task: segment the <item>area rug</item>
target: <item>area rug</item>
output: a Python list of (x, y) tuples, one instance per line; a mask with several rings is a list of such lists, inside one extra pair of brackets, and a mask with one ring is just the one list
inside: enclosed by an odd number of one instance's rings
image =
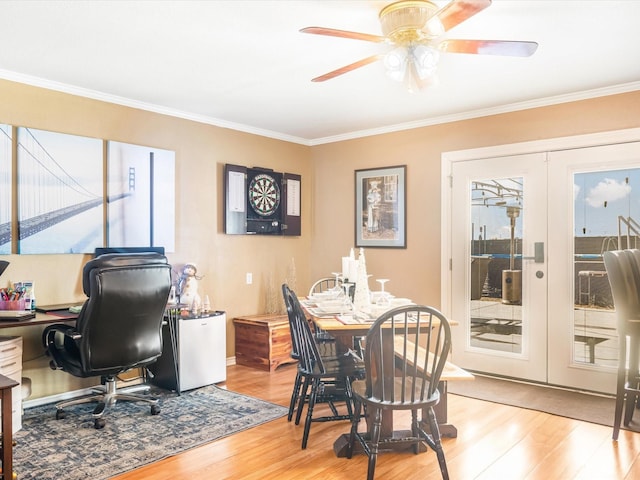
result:
[[(448, 382), (448, 393), (503, 404), (545, 412), (551, 414), (608, 426), (612, 426), (614, 417), (615, 401), (614, 397), (587, 393), (479, 375), (475, 375), (474, 381)], [(640, 424), (637, 420), (624, 429), (640, 431)]]
[(96, 431), (91, 414), (92, 404), (78, 405), (65, 409), (66, 419), (55, 420), (56, 408), (52, 405), (39, 406), (25, 410), (21, 430), (15, 434), (14, 469), (20, 480), (55, 480), (105, 479), (189, 449), (282, 417), (287, 413), (288, 408), (212, 386), (178, 394), (166, 392), (159, 392), (161, 414), (151, 417), (149, 406), (141, 403), (120, 402), (106, 414), (106, 427)]

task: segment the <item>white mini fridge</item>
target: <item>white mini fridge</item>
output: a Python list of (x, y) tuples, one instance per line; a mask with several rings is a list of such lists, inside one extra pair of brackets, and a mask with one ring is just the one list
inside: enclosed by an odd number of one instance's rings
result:
[(226, 316), (224, 312), (216, 312), (212, 316), (192, 318), (179, 318), (177, 332), (178, 342), (178, 363), (179, 369), (180, 391), (188, 390), (215, 383), (226, 381)]
[(226, 379), (226, 312), (217, 311), (196, 317), (184, 317), (170, 318), (168, 322), (173, 322), (173, 333), (167, 324), (163, 330), (163, 353), (156, 363), (150, 365), (149, 369), (152, 375), (151, 379), (152, 383), (167, 389), (180, 392), (227, 380)]

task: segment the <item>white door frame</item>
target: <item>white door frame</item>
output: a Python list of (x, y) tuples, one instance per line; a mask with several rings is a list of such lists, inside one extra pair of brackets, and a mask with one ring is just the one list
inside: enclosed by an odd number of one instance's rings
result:
[(640, 141), (640, 128), (631, 129), (543, 140), (457, 151), (443, 153), (441, 159), (441, 198), (442, 206), (441, 229), (441, 309), (446, 315), (450, 316), (452, 312), (452, 284), (453, 280), (452, 271), (452, 219), (451, 182), (453, 166), (455, 162), (529, 154), (550, 152), (570, 149), (609, 145)]

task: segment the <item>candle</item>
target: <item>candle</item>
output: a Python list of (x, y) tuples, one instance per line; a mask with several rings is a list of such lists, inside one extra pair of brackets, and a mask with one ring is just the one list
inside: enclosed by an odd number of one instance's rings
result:
[(342, 273), (343, 279), (345, 279), (349, 278), (350, 270), (350, 257), (342, 257)]

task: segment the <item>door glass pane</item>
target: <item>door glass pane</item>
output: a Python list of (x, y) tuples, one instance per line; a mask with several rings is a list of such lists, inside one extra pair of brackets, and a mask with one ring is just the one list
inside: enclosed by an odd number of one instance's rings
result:
[(470, 282), (471, 306), (469, 342), (472, 347), (519, 354), (522, 353), (522, 332), (523, 328), (522, 307), (522, 247), (523, 235), (522, 220), (523, 198), (523, 177), (471, 181), (471, 278)]
[(573, 359), (576, 363), (616, 367), (618, 355), (618, 340), (612, 296), (602, 257), (603, 251), (628, 248), (640, 248), (640, 169), (619, 170), (579, 173), (574, 175), (574, 337)]

